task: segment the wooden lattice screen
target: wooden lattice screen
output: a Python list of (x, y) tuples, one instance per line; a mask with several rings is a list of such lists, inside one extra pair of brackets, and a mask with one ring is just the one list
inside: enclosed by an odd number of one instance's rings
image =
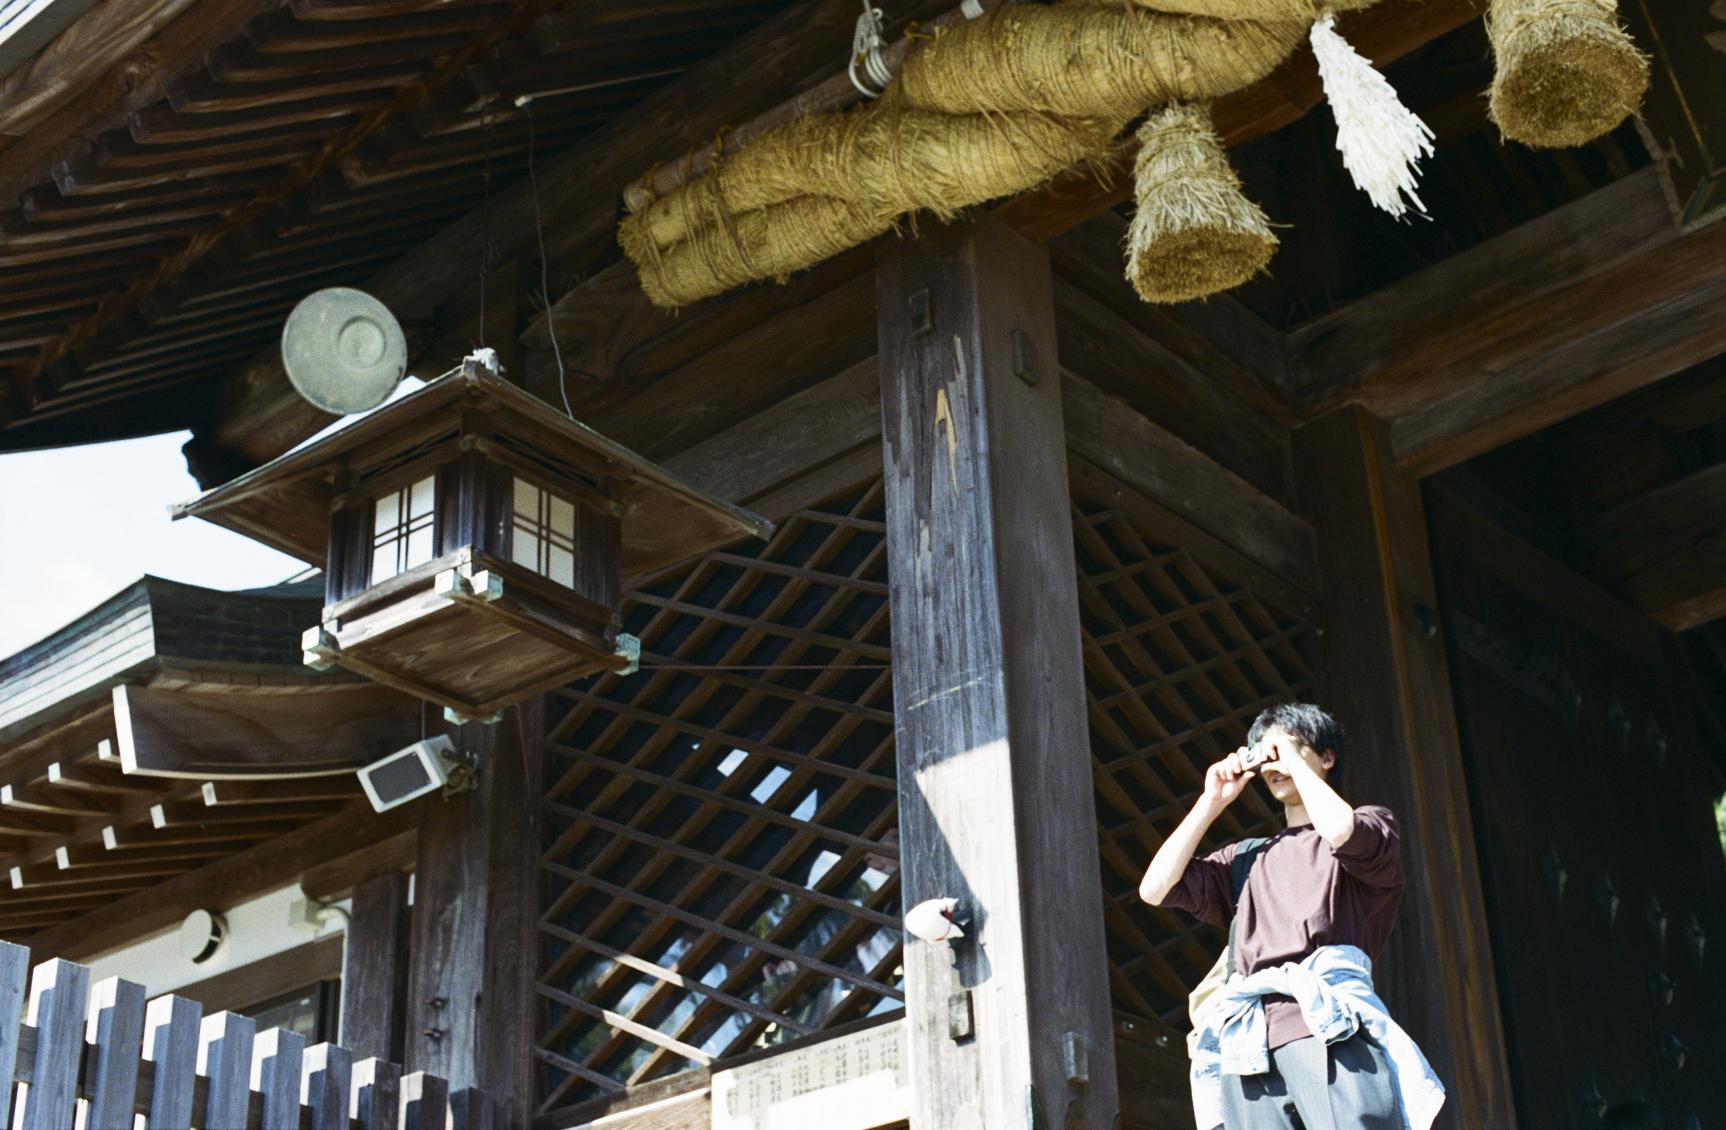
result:
[(764, 548), (711, 554), (681, 576), (631, 598), (625, 627), (643, 640), (642, 672), (581, 685), (548, 698), (545, 814), (549, 841), (540, 863), (551, 893), (541, 924), (546, 959), (538, 983), (544, 1009), (538, 1052), (545, 1069), (541, 1103), (548, 1109), (691, 1066), (902, 1006), (894, 754), (882, 493), (879, 484), (843, 504), (793, 515)]
[[(1216, 960), (1224, 935), (1178, 912), (1153, 909), (1140, 902), (1136, 887), (1153, 852), (1184, 816), (1201, 788), (1205, 767), (1236, 749), (1257, 713), (1268, 705), (1306, 697), (1310, 682), (1306, 622), (1274, 611), (1261, 598), (1154, 532), (1155, 514), (1117, 490), (1109, 499), (1075, 497), (1074, 527), (1113, 999), (1117, 1010), (1187, 1028), (1186, 995)], [(1280, 813), (1261, 788), (1250, 788), (1214, 827), (1206, 850), (1245, 836), (1267, 834), (1280, 826)]]
[[(556, 1109), (657, 1077), (902, 1007), (892, 698), (882, 493), (879, 482), (843, 503), (794, 515), (768, 546), (712, 554), (677, 577), (631, 598), (625, 626), (643, 639), (643, 672), (580, 684), (548, 697), (539, 1054), (542, 1110)], [(1076, 499), (1075, 526), (1115, 1007), (1182, 1025), (1185, 995), (1217, 953), (1218, 932), (1136, 902), (1136, 883), (1150, 855), (1196, 794), (1205, 764), (1234, 748), (1257, 709), (1305, 690), (1309, 668), (1299, 652), (1306, 629), (1152, 534), (1145, 519)], [(1251, 795), (1218, 832), (1247, 835), (1273, 823), (1268, 803)]]

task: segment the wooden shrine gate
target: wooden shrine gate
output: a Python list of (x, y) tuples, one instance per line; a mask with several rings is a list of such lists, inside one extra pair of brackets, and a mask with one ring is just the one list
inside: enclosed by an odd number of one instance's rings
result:
[[(539, 1114), (552, 1125), (583, 1125), (627, 1094), (684, 1094), (694, 1112), (712, 1070), (794, 1041), (812, 1043), (882, 1021), (903, 1009), (894, 723), (882, 488), (878, 479), (787, 517), (769, 545), (715, 554), (637, 593), (627, 605), (625, 628), (643, 639), (642, 673), (582, 683), (547, 696), (541, 818), (544, 828), (536, 1046)], [(1187, 992), (1216, 958), (1221, 932), (1139, 902), (1135, 887), (1145, 862), (1200, 789), (1205, 765), (1233, 749), (1260, 708), (1311, 692), (1310, 606), (1103, 470), (1074, 458), (1072, 511), (1110, 969), (1126, 1127), (1157, 1125), (1187, 1108), (1182, 1032)], [(1256, 793), (1234, 809), (1219, 835), (1259, 834), (1277, 817)]]
[(0, 1098), (0, 1123), (15, 1130), (132, 1130), (137, 1116), (146, 1130), (492, 1130), (492, 1106), (481, 1092), (467, 1089), (451, 1095), (443, 1078), (421, 1072), (404, 1075), (398, 1065), (374, 1058), (356, 1062), (349, 1050), (328, 1043), (307, 1048), (302, 1035), (279, 1029), (257, 1032), (252, 1019), (228, 1011), (204, 1017), (199, 1003), (167, 994), (146, 1003), (144, 987), (115, 977), (91, 986), (87, 967), (56, 958), (28, 972), (28, 948), (0, 942), (0, 1075), (13, 1083)]

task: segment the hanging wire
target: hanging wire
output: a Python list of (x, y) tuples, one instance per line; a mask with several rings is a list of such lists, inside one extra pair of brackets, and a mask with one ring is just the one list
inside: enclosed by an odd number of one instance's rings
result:
[(559, 390), (566, 416), (574, 417), (567, 386), (567, 374), (559, 345), (549, 292), (548, 267), (535, 162), (536, 148), (535, 118), (532, 101), (525, 104), (529, 128), (528, 170), (540, 264), (541, 297), (550, 331), (551, 342), (559, 378)]
[(488, 104), (481, 112), (481, 125), (485, 140), (482, 180), (483, 190), (481, 212), (487, 216), (479, 274), (479, 307), (477, 348), (486, 347), (488, 278), (495, 250), (493, 235), (493, 219), (487, 210), (492, 189), (492, 152), (495, 138)]
[(879, 97), (892, 80), (893, 74), (884, 57), (885, 42), (884, 38), (885, 20), (882, 10), (871, 6), (868, 0), (863, 0), (863, 9), (855, 28), (848, 74), (853, 85), (865, 98), (873, 100)]

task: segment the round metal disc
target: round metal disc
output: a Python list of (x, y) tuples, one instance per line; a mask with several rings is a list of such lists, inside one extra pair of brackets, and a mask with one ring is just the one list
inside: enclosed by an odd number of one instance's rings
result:
[(406, 341), (397, 321), (380, 301), (365, 293), (351, 288), (337, 287), (315, 291), (300, 302), (289, 315), (282, 334), (282, 357), (289, 379), (300, 394), (318, 408), (341, 416), (370, 410), (384, 402), (405, 373), (407, 361)]

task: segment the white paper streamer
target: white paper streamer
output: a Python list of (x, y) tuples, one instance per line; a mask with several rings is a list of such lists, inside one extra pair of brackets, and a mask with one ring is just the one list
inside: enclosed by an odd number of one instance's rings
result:
[(1404, 106), (1388, 81), (1370, 62), (1361, 56), (1335, 30), (1333, 13), (1326, 11), (1313, 25), (1310, 36), (1325, 93), (1338, 126), (1337, 147), (1354, 182), (1381, 209), (1401, 219), (1411, 204), (1424, 215), (1426, 209), (1415, 191), (1420, 157), (1433, 155), (1433, 133), (1423, 120)]

